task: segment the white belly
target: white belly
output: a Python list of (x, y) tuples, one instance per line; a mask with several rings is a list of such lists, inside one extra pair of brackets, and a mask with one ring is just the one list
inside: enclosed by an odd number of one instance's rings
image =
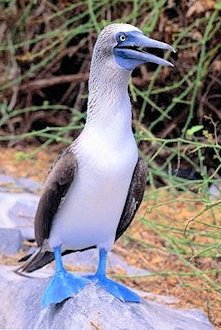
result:
[(49, 239), (49, 245), (52, 248), (61, 244), (66, 248), (77, 249), (81, 249), (95, 245), (99, 248), (103, 247), (110, 250), (114, 242), (116, 231), (126, 200), (132, 176), (138, 157), (137, 145), (132, 137), (123, 147), (117, 150), (114, 148), (102, 149), (95, 147), (95, 141), (88, 142), (80, 148), (81, 152), (77, 152), (78, 167), (76, 175), (63, 203), (55, 216)]

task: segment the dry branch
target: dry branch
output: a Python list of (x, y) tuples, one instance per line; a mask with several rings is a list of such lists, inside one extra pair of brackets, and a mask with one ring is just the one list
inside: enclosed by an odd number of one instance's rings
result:
[(44, 88), (49, 87), (56, 85), (68, 83), (76, 83), (84, 81), (84, 82), (88, 80), (88, 73), (81, 73), (77, 74), (69, 75), (64, 75), (56, 77), (52, 77), (47, 79), (42, 79), (31, 81), (20, 86), (19, 89), (24, 91), (25, 90), (32, 91)]

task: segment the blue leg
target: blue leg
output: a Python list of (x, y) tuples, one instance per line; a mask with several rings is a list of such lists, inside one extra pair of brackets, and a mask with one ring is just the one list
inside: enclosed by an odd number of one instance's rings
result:
[(61, 253), (61, 246), (54, 248), (55, 262), (55, 273), (44, 293), (42, 300), (42, 306), (43, 308), (51, 304), (59, 303), (68, 298), (76, 294), (84, 288), (89, 282), (87, 279), (75, 275), (67, 272), (64, 267), (62, 262)]
[(141, 302), (141, 300), (139, 296), (125, 286), (114, 281), (106, 277), (106, 271), (107, 253), (104, 249), (100, 249), (99, 252), (99, 263), (97, 271), (94, 275), (89, 275), (85, 278), (91, 279), (90, 280), (95, 282), (95, 283), (120, 300), (124, 302), (137, 302), (137, 303)]

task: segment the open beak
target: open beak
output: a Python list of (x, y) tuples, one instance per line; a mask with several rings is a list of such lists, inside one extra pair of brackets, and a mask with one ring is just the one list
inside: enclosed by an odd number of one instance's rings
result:
[(134, 30), (130, 37), (121, 44), (119, 44), (115, 47), (118, 49), (118, 53), (121, 52), (121, 56), (126, 59), (135, 60), (139, 62), (139, 64), (150, 62), (155, 63), (160, 65), (169, 66), (173, 67), (174, 65), (170, 62), (151, 53), (151, 49), (159, 49), (171, 51), (176, 52), (173, 47), (166, 43), (152, 39), (146, 36), (142, 33)]

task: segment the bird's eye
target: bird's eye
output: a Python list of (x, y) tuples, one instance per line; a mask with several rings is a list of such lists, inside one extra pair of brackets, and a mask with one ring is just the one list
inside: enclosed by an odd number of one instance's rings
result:
[(122, 43), (123, 42), (126, 40), (126, 35), (125, 34), (121, 34), (119, 37), (119, 39)]

